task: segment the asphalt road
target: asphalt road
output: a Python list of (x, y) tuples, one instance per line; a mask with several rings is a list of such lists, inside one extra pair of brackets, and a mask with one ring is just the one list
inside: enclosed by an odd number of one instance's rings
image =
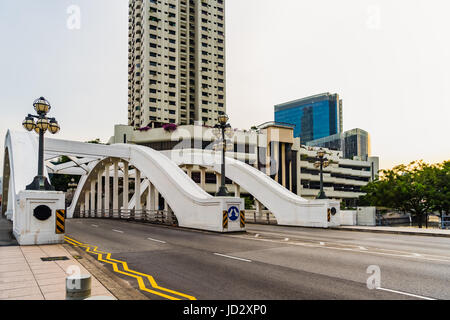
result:
[[(358, 232), (257, 225), (248, 225), (248, 234), (225, 235), (111, 220), (79, 219), (67, 221), (67, 235), (81, 242), (96, 246), (99, 250), (112, 253), (112, 258), (126, 261), (131, 269), (153, 276), (159, 286), (193, 296), (200, 300), (290, 300), (343, 299), (392, 300), (433, 298), (438, 299), (450, 299), (450, 238), (392, 235)], [(380, 270), (381, 287), (377, 290), (369, 290), (366, 283), (371, 274), (366, 273), (369, 267)], [(124, 275), (119, 275), (137, 288), (137, 281)], [(158, 300), (162, 298), (146, 292), (149, 298)]]

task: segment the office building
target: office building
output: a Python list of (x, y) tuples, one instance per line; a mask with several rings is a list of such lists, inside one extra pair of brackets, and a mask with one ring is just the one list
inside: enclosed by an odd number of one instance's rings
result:
[[(318, 195), (320, 188), (320, 182), (319, 169), (314, 167), (317, 151), (321, 148), (301, 145), (300, 138), (294, 138), (294, 131), (293, 126), (269, 121), (253, 130), (235, 130), (232, 140), (233, 148), (226, 155), (253, 166), (263, 172), (294, 193), (307, 199), (313, 199)], [(347, 207), (355, 206), (357, 200), (363, 193), (361, 188), (377, 178), (379, 167), (379, 159), (375, 157), (369, 157), (365, 160), (356, 158), (352, 159), (344, 159), (342, 151), (326, 149), (327, 157), (333, 162), (330, 166), (324, 169), (324, 186), (326, 194), (329, 198), (342, 201)], [(121, 143), (125, 140), (129, 143), (146, 146), (159, 151), (183, 150), (213, 150), (215, 140), (210, 128), (202, 126), (184, 126), (177, 128), (174, 132), (161, 128), (152, 129), (147, 132), (135, 131), (132, 126), (116, 125), (114, 135), (108, 143)], [(219, 175), (210, 168), (195, 166), (188, 166), (183, 169), (191, 176), (193, 180), (208, 192), (214, 194), (218, 190), (220, 183)], [(243, 187), (239, 192), (242, 196), (251, 196)], [(228, 190), (234, 190), (232, 183), (227, 178)]]
[(275, 106), (275, 121), (294, 125), (294, 138), (301, 138), (303, 145), (307, 142), (343, 132), (343, 125), (342, 102), (337, 94), (325, 93), (289, 102)]
[(337, 134), (311, 141), (306, 143), (307, 146), (321, 147), (333, 150), (337, 150), (342, 151), (343, 158), (348, 159), (354, 159), (367, 160), (370, 156), (371, 150), (370, 141), (370, 137), (369, 133), (361, 129), (356, 129), (350, 130), (340, 134)]
[(216, 124), (218, 115), (226, 112), (225, 53), (225, 0), (129, 0), (129, 33), (128, 124), (136, 129), (149, 127), (156, 128), (161, 127), (165, 124), (186, 125), (201, 122), (205, 125), (212, 126)]

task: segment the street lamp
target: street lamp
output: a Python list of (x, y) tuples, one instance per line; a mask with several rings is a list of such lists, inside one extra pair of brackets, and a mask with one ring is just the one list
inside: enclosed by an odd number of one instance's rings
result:
[(55, 118), (49, 118), (46, 116), (49, 112), (51, 108), (50, 103), (43, 97), (41, 97), (34, 101), (33, 105), (37, 115), (28, 114), (28, 115), (23, 122), (23, 127), (28, 131), (35, 131), (39, 136), (39, 144), (38, 167), (38, 175), (34, 179), (32, 183), (26, 187), (26, 190), (38, 190), (42, 191), (49, 190), (54, 190), (54, 189), (43, 174), (44, 168), (44, 134), (48, 131), (53, 134), (60, 132), (60, 127)]
[(317, 160), (314, 164), (315, 168), (320, 168), (320, 192), (316, 199), (328, 199), (324, 191), (323, 186), (323, 169), (329, 166), (330, 165), (330, 161), (329, 160), (325, 158), (326, 152), (322, 149), (320, 149), (317, 153)]
[(215, 127), (215, 134), (217, 138), (220, 142), (217, 146), (217, 149), (222, 151), (222, 155), (221, 178), (221, 185), (219, 191), (215, 196), (222, 197), (226, 197), (230, 196), (226, 187), (225, 172), (225, 155), (228, 146), (226, 137), (230, 138), (232, 135), (232, 128), (228, 122), (229, 118), (226, 114), (221, 114), (218, 118), (218, 123)]

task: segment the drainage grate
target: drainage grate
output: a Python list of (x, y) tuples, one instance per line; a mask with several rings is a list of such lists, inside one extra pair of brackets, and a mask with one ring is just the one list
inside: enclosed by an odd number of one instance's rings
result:
[(65, 256), (61, 257), (49, 257), (41, 258), (41, 260), (46, 262), (51, 261), (62, 261), (69, 260), (69, 258)]

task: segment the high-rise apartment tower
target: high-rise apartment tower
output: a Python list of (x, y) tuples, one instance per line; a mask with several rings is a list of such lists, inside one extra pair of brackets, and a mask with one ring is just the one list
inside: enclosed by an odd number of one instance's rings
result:
[(212, 126), (216, 124), (218, 115), (226, 112), (225, 33), (225, 0), (129, 0), (129, 38), (128, 121), (129, 125), (138, 128), (150, 126), (157, 127), (170, 123), (181, 125), (189, 125), (200, 120), (205, 125)]

